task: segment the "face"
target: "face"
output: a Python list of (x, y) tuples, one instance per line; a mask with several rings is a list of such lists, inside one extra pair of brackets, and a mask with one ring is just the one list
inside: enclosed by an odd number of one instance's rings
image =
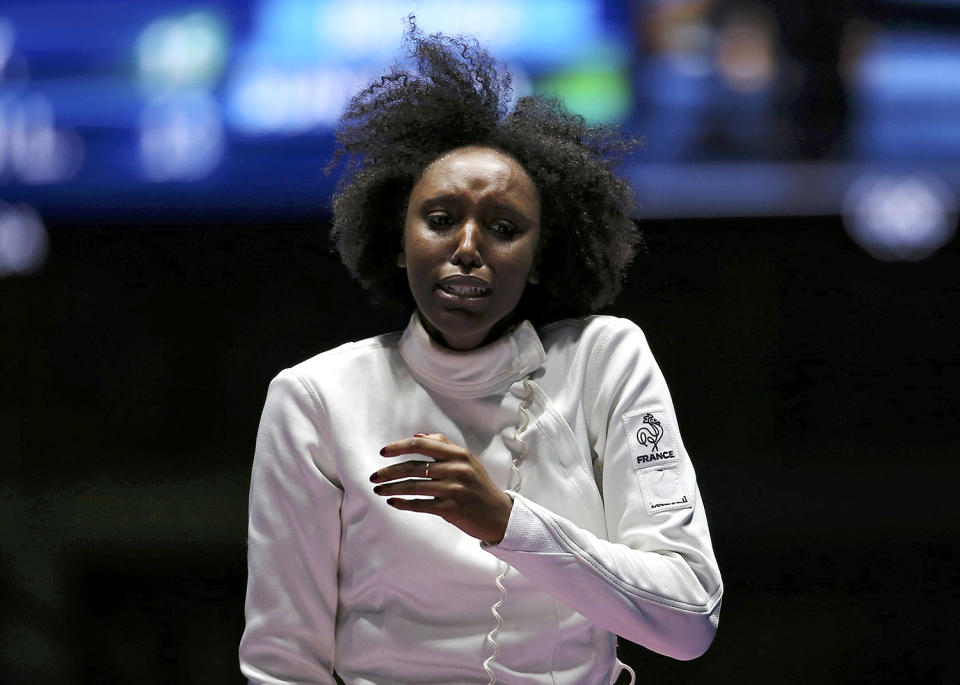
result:
[(447, 152), (429, 165), (411, 191), (405, 223), (403, 251), (398, 262), (407, 269), (408, 282), (425, 326), (434, 337), (455, 350), (473, 349), (497, 337), (508, 324), (528, 282), (536, 282), (535, 265), (540, 234), (540, 204), (537, 190), (531, 178), (516, 160), (492, 148), (472, 146)]

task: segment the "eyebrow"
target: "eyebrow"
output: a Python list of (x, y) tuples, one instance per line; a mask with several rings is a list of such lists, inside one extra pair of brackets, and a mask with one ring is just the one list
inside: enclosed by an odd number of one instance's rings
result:
[[(532, 216), (525, 212), (511, 205), (500, 202), (496, 202), (491, 205), (496, 211), (514, 216), (525, 221), (534, 222), (537, 220), (537, 216)], [(432, 203), (445, 203), (459, 205), (461, 201), (460, 197), (455, 193), (443, 193), (422, 199), (418, 206), (428, 205)]]
[(458, 203), (459, 201), (456, 195), (456, 194), (446, 193), (424, 198), (421, 202), (421, 204), (435, 202)]

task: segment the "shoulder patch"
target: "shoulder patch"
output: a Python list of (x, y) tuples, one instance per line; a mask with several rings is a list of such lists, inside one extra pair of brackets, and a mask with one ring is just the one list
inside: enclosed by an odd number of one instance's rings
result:
[(684, 485), (678, 446), (672, 424), (665, 409), (631, 411), (622, 415), (635, 473), (647, 510), (649, 514), (694, 506)]
[(673, 429), (665, 410), (661, 409), (631, 411), (622, 416), (631, 453), (634, 469), (640, 469), (671, 463), (679, 464), (679, 455)]

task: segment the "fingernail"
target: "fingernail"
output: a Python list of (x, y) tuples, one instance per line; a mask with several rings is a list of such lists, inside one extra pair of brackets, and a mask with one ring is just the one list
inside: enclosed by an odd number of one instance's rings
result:
[(415, 436), (413, 437), (426, 437), (429, 435), (425, 433), (417, 433), (413, 435)]
[(380, 494), (380, 490), (381, 490), (380, 486), (376, 486), (373, 490), (375, 494)]
[(380, 449), (379, 453), (382, 457), (384, 455), (385, 451), (386, 448), (384, 447)]
[(375, 473), (371, 474), (370, 479), (371, 482), (376, 482), (379, 472), (373, 472)]

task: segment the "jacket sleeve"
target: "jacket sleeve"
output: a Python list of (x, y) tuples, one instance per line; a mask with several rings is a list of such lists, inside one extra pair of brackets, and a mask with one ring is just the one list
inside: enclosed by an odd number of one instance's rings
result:
[(504, 540), (486, 548), (549, 593), (601, 627), (659, 653), (679, 659), (693, 659), (708, 649), (718, 626), (722, 586), (692, 465), (680, 439), (669, 391), (639, 328), (626, 320), (614, 320), (597, 341), (587, 369), (583, 404), (603, 494), (607, 539), (599, 537), (515, 492), (514, 505)]
[(324, 445), (329, 445), (328, 425), (318, 396), (290, 369), (281, 372), (270, 385), (258, 432), (250, 487), (248, 542), (248, 580), (245, 609), (246, 623), (239, 650), (241, 672), (253, 683), (334, 683), (333, 670), (340, 527), (339, 507), (343, 496)]

